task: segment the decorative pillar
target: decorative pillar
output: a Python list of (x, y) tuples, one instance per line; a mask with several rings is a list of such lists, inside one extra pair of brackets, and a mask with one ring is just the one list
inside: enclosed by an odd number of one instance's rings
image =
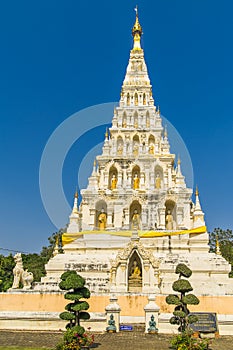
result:
[(165, 229), (165, 209), (166, 211), (165, 206), (164, 208), (160, 208), (158, 209), (159, 213), (159, 228), (161, 229)]
[(143, 292), (147, 292), (150, 287), (150, 265), (149, 261), (144, 261), (143, 265), (144, 269), (143, 274)]
[(104, 188), (108, 188), (108, 175), (109, 175), (107, 171), (104, 171)]
[(156, 323), (156, 327), (159, 328), (158, 325), (158, 320), (159, 312), (160, 308), (159, 307), (155, 302), (156, 296), (151, 294), (151, 295), (148, 296), (148, 304), (144, 307), (145, 315), (145, 333), (149, 333), (148, 330), (150, 326), (149, 323), (151, 320), (151, 316), (153, 315)]
[(145, 174), (143, 171), (140, 176), (140, 189), (145, 189)]
[(177, 211), (177, 216), (176, 220), (178, 228), (182, 226), (183, 226), (183, 216), (184, 218), (183, 211), (183, 207), (178, 207), (176, 213)]
[(114, 318), (116, 328), (116, 332), (119, 332), (120, 318), (120, 313), (121, 309), (118, 303), (117, 302), (118, 298), (116, 296), (112, 295), (110, 298), (110, 304), (106, 306), (105, 310), (106, 312), (106, 316), (107, 326), (108, 328), (108, 323), (110, 319), (110, 316), (113, 315), (113, 320)]
[(142, 211), (141, 215), (142, 223), (141, 228), (144, 229), (147, 227), (148, 223), (148, 211), (147, 207), (148, 209), (147, 205), (142, 205)]
[(119, 172), (118, 174), (117, 185), (117, 189), (118, 189), (122, 187), (122, 176), (123, 178), (122, 174), (123, 176), (122, 172)]
[(130, 224), (129, 209), (127, 208), (125, 208), (125, 215), (124, 228), (126, 228), (130, 229)]
[(90, 209), (90, 221), (89, 225), (93, 227), (95, 227), (95, 216), (96, 210), (94, 209)]
[(112, 227), (113, 225), (112, 218), (113, 212), (113, 208), (109, 209), (111, 208), (108, 208), (107, 219), (107, 227)]
[(128, 179), (127, 184), (127, 188), (131, 188), (132, 186), (132, 174), (130, 173), (126, 174), (128, 175), (127, 181)]

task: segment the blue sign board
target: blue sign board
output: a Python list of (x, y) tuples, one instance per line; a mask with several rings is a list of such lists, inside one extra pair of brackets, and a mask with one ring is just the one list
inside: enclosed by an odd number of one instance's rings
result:
[(120, 331), (132, 331), (133, 330), (133, 326), (129, 325), (120, 325)]

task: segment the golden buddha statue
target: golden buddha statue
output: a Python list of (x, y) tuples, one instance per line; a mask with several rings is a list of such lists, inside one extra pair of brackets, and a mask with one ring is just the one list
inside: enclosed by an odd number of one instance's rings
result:
[(137, 229), (139, 228), (140, 218), (140, 217), (137, 210), (135, 208), (134, 213), (132, 217), (132, 229)]
[(141, 271), (136, 260), (134, 260), (133, 265), (131, 269), (131, 273), (129, 277), (130, 280), (140, 280), (142, 279), (141, 275)]
[(133, 148), (133, 154), (134, 156), (138, 156), (138, 151), (139, 147), (136, 143)]
[(133, 189), (139, 189), (140, 180), (137, 173), (134, 175), (133, 184)]
[(150, 144), (149, 149), (149, 154), (152, 154), (153, 156), (154, 152), (154, 145), (152, 144)]
[(107, 218), (106, 214), (102, 208), (102, 210), (100, 214), (99, 213), (98, 222), (98, 228), (101, 230), (105, 230), (106, 226)]
[(161, 179), (159, 174), (157, 174), (156, 177), (155, 183), (155, 187), (156, 189), (160, 189), (161, 187)]
[(111, 190), (112, 190), (116, 189), (117, 183), (117, 179), (115, 174), (112, 175), (111, 184)]
[(173, 230), (173, 217), (170, 210), (168, 210), (166, 217), (166, 229), (169, 230)]
[(122, 144), (119, 144), (117, 151), (118, 156), (119, 155), (122, 155), (123, 151), (123, 147)]

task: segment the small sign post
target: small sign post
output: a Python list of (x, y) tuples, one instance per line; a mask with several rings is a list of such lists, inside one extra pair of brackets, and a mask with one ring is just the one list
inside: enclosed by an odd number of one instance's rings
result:
[(192, 324), (190, 324), (190, 326), (194, 332), (203, 333), (205, 334), (210, 333), (214, 333), (217, 337), (218, 333), (218, 330), (217, 317), (216, 313), (192, 312), (194, 313), (190, 313), (190, 315), (194, 315), (198, 317), (198, 321)]
[(132, 331), (133, 330), (133, 326), (131, 325), (120, 325), (120, 331)]

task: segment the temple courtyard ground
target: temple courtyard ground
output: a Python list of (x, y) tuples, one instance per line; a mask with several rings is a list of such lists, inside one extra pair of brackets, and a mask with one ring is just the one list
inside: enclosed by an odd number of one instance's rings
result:
[[(95, 342), (92, 347), (93, 349), (104, 350), (139, 350), (144, 349), (151, 350), (149, 349), (158, 350), (169, 350), (169, 343), (171, 336), (162, 334), (157, 336), (149, 335), (139, 332), (121, 332), (116, 334), (95, 334)], [(43, 332), (9, 331), (0, 330), (0, 350), (13, 348), (12, 349), (36, 348), (39, 349), (55, 349), (55, 345), (62, 339), (62, 332)], [(223, 336), (212, 341), (210, 349), (215, 350), (233, 350), (233, 336)]]

